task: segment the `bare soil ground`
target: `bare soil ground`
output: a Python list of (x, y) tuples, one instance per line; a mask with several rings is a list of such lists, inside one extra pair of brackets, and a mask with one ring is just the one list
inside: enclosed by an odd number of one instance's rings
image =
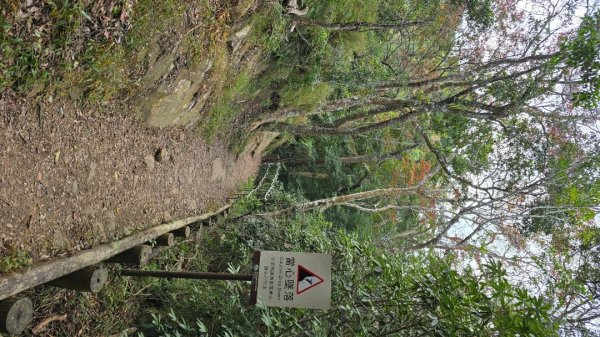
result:
[[(2, 9), (14, 14), (8, 36), (25, 37), (13, 52), (27, 54), (35, 44), (42, 47), (33, 54), (38, 68), (31, 65), (23, 68), (0, 55), (0, 62), (17, 71), (4, 92), (0, 70), (0, 275), (5, 271), (63, 256), (123, 237), (158, 224), (213, 210), (225, 204), (227, 195), (258, 172), (262, 152), (274, 136), (268, 133), (247, 135), (243, 127), (260, 109), (262, 98), (247, 102), (243, 90), (231, 90), (243, 75), (253, 78), (264, 69), (263, 56), (255, 40), (247, 39), (252, 16), (262, 2), (254, 0), (212, 0), (197, 2), (119, 0), (83, 1), (81, 9), (67, 5), (57, 9), (42, 0), (25, 1), (9, 0)], [(24, 335), (49, 336), (110, 336), (130, 326), (145, 313), (148, 285), (112, 276), (109, 285), (97, 295), (43, 286), (28, 290), (24, 294), (34, 299), (35, 319)], [(21, 75), (32, 71), (48, 73), (52, 80), (45, 83), (34, 75), (27, 82)], [(60, 23), (74, 18), (72, 30), (65, 36)], [(229, 152), (232, 143), (246, 148), (239, 156)], [(134, 42), (120, 49), (125, 37)], [(79, 17), (85, 8), (89, 17)], [(209, 144), (202, 136), (215, 138)], [(76, 69), (74, 60), (82, 61)]]
[(4, 93), (0, 100), (0, 256), (24, 250), (36, 262), (56, 256), (64, 256), (97, 244), (110, 241), (156, 224), (197, 214), (225, 204), (227, 194), (254, 174), (260, 163), (260, 155), (244, 154), (238, 158), (227, 151), (226, 143), (218, 140), (209, 145), (202, 140), (198, 132), (181, 127), (151, 128), (123, 111), (129, 107), (115, 107), (100, 111), (96, 109), (82, 109), (71, 101), (33, 102)]

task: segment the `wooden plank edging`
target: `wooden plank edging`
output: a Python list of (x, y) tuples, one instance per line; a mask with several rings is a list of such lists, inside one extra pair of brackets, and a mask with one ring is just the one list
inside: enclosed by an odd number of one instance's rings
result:
[(160, 235), (164, 234), (196, 222), (202, 221), (219, 214), (228, 209), (231, 205), (225, 205), (215, 212), (195, 216), (156, 226), (126, 237), (114, 242), (97, 246), (93, 248), (79, 252), (71, 256), (57, 259), (32, 266), (20, 273), (12, 273), (4, 276), (0, 276), (0, 300), (8, 298), (33, 287), (52, 281), (66, 275), (101, 262), (109, 258), (155, 238)]

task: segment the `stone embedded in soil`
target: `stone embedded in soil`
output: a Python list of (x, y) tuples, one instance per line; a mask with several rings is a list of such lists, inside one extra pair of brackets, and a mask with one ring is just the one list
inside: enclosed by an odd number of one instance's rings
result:
[(240, 48), (244, 40), (252, 29), (252, 25), (248, 24), (233, 34), (231, 36), (227, 42), (227, 44), (231, 52), (232, 53), (236, 53)]
[(117, 226), (117, 218), (114, 212), (112, 211), (108, 211), (108, 210), (103, 212), (103, 216), (105, 220), (104, 226), (107, 231), (109, 235), (114, 234), (115, 231)]
[(150, 156), (150, 155), (144, 157), (144, 162), (146, 165), (148, 170), (151, 171), (154, 169), (155, 165), (155, 160), (154, 156)]
[(240, 156), (250, 155), (254, 157), (255, 155), (264, 153), (263, 152), (267, 149), (270, 144), (274, 142), (279, 135), (279, 133), (275, 132), (263, 131), (259, 131), (261, 132), (256, 132), (246, 141), (246, 145)]
[(151, 65), (142, 79), (142, 83), (152, 84), (157, 81), (163, 76), (172, 70), (174, 66), (174, 62), (176, 58), (176, 55), (172, 53), (168, 53), (161, 56)]
[(191, 211), (199, 209), (198, 208), (198, 206), (195, 200), (191, 199), (189, 199), (186, 201), (186, 205), (187, 209)]
[(77, 100), (84, 96), (84, 89), (80, 87), (73, 87), (67, 90), (69, 97), (73, 100)]
[(223, 161), (219, 158), (217, 158), (213, 161), (212, 166), (211, 181), (222, 181), (225, 179), (226, 175), (226, 170), (224, 166)]
[(106, 242), (107, 240), (107, 236), (106, 231), (103, 224), (99, 222), (94, 222), (92, 226), (94, 227), (92, 229), (94, 237), (101, 242)]
[(89, 173), (87, 179), (85, 180), (89, 183), (96, 175), (97, 168), (97, 164), (93, 162), (91, 163), (90, 164)]
[(164, 161), (168, 161), (170, 158), (170, 154), (166, 149), (162, 148), (160, 148), (160, 149), (156, 151), (154, 158), (156, 162), (160, 163)]
[(197, 71), (192, 72), (186, 69), (181, 69), (177, 71), (177, 75), (163, 83), (156, 88), (137, 98), (136, 109), (142, 119), (149, 125), (157, 127), (164, 127), (177, 125), (182, 126), (192, 125), (200, 119), (202, 115), (201, 112), (211, 93), (210, 84), (206, 82), (205, 78), (212, 66), (212, 62), (207, 61), (204, 65), (200, 66)]
[(72, 181), (71, 188), (71, 192), (73, 195), (77, 195), (79, 191), (79, 186), (77, 182), (75, 180), (73, 183)]
[(64, 249), (68, 247), (69, 243), (68, 239), (65, 235), (65, 234), (58, 230), (54, 232), (52, 239), (54, 247), (58, 249)]

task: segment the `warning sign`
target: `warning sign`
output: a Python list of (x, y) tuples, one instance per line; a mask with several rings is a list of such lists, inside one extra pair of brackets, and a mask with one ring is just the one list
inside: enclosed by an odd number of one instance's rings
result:
[(324, 282), (323, 278), (320, 277), (314, 273), (302, 266), (298, 264), (298, 269), (297, 276), (298, 274), (297, 285), (297, 294), (301, 294), (301, 293), (310, 289)]
[(267, 251), (255, 252), (254, 259), (254, 270), (251, 299), (251, 303), (255, 304), (259, 301), (268, 306), (322, 309), (330, 308), (331, 288), (331, 254), (300, 253)]

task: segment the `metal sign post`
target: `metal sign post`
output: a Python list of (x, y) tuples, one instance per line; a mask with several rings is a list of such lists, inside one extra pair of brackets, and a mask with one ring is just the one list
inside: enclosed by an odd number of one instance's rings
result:
[(123, 269), (120, 274), (124, 276), (145, 277), (172, 278), (193, 279), (221, 280), (244, 281), (252, 281), (253, 275), (251, 274), (242, 274), (220, 273), (198, 272), (182, 272), (160, 271), (148, 271), (129, 269)]
[(254, 252), (253, 261), (253, 274), (210, 273), (204, 272), (141, 271), (143, 270), (125, 269), (121, 270), (122, 276), (218, 280), (243, 281), (251, 281), (251, 293), (250, 304), (255, 304), (259, 301), (266, 306), (319, 309), (328, 309), (331, 305), (331, 271), (332, 259), (330, 254), (321, 254), (266, 251)]

